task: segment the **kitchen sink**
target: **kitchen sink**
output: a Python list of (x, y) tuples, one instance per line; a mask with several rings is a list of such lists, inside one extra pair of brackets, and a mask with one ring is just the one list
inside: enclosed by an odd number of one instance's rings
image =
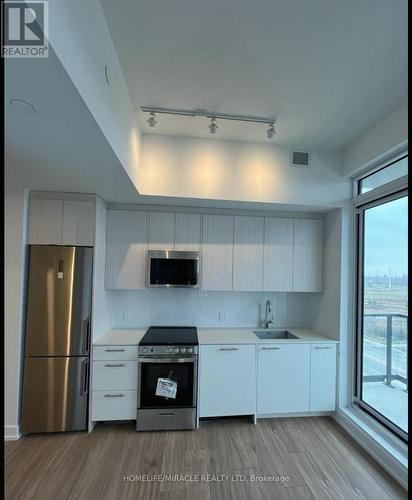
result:
[(252, 332), (260, 339), (269, 340), (277, 340), (282, 339), (286, 340), (291, 339), (299, 339), (299, 337), (291, 333), (292, 332), (281, 330), (283, 331), (277, 330), (260, 330), (256, 331)]

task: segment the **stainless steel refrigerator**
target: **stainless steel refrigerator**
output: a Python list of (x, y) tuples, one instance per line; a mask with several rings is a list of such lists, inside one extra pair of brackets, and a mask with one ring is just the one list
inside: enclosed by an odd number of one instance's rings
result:
[(32, 245), (30, 249), (25, 342), (25, 351), (21, 423), (22, 433), (69, 431), (85, 429), (87, 423), (91, 304), (93, 261), (93, 249), (88, 247), (76, 247)]

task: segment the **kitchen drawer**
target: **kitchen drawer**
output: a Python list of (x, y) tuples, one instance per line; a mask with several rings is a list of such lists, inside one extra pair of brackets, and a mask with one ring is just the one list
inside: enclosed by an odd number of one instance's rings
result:
[(100, 346), (93, 346), (93, 360), (137, 360), (138, 356), (138, 345), (110, 345)]
[(116, 391), (99, 391), (92, 391), (92, 414), (91, 419), (94, 421), (119, 420), (127, 420), (136, 419), (137, 407), (137, 391), (128, 390)]
[(93, 361), (93, 373), (92, 382), (93, 390), (115, 390), (119, 389), (128, 390), (137, 390), (137, 368), (138, 364), (137, 361), (114, 360), (106, 361)]

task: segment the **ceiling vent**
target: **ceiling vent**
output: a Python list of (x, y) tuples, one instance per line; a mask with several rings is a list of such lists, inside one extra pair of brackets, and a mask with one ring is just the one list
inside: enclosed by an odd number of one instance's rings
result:
[(310, 153), (308, 152), (296, 151), (291, 151), (291, 166), (298, 167), (308, 167), (310, 164)]

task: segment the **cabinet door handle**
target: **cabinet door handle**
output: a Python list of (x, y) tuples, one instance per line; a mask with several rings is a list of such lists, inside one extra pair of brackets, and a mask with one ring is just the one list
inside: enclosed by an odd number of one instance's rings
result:
[(280, 347), (262, 347), (261, 350), (280, 350)]
[(125, 366), (124, 362), (123, 364), (106, 364), (103, 366), (108, 367), (123, 367)]
[(239, 348), (234, 348), (235, 347), (231, 348), (221, 348), (218, 350), (223, 351), (237, 351), (238, 349)]
[(330, 346), (315, 346), (315, 349), (332, 349), (332, 347)]
[(126, 350), (124, 349), (105, 349), (105, 352), (123, 352)]
[(119, 398), (124, 397), (124, 394), (105, 394), (104, 397), (107, 398)]

